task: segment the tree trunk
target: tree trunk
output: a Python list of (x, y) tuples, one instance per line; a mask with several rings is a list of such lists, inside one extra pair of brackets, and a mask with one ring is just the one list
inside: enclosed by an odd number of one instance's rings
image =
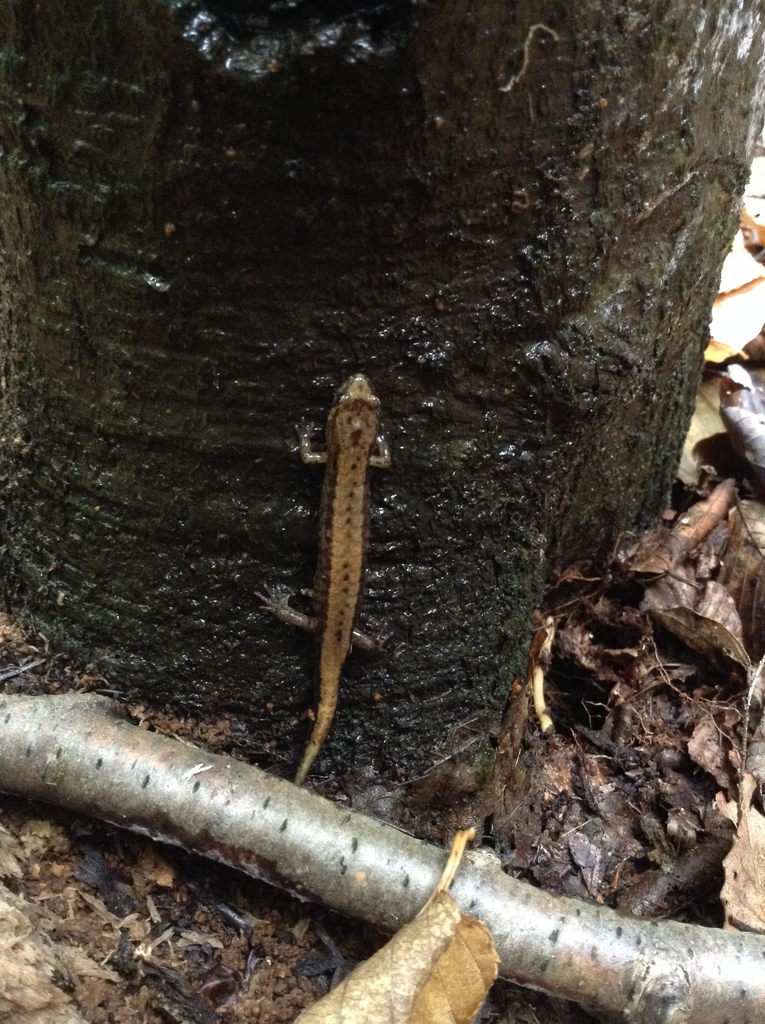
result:
[(232, 711), (246, 724), (246, 750), (263, 766), (291, 771), (304, 742), (314, 660), (311, 642), (260, 613), (256, 593), (266, 585), (310, 586), (321, 472), (302, 467), (295, 454), (294, 423), (324, 419), (335, 388), (352, 372), (366, 373), (379, 395), (394, 459), (391, 472), (375, 474), (366, 607), (390, 632), (383, 657), (348, 659), (334, 728), (316, 766), (320, 774), (373, 766), (382, 779), (409, 777), (493, 723), (523, 662), (529, 616), (549, 567), (607, 552), (621, 530), (646, 522), (667, 494), (694, 395), (712, 299), (760, 118), (763, 42), (756, 0), (630, 0), (621, 4), (436, 0), (431, 4), (257, 5), (149, 0), (58, 0), (36, 5), (0, 0), (2, 306), (3, 571), (12, 604), (25, 610), (54, 647), (97, 661), (115, 686), (147, 701), (173, 700), (208, 714)]

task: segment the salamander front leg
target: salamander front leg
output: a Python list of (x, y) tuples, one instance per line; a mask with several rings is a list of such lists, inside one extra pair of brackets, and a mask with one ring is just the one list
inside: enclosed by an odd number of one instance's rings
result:
[(296, 427), (298, 437), (300, 458), (304, 464), (326, 464), (327, 460), (327, 451), (316, 451), (313, 447), (312, 436), (317, 429), (315, 424), (306, 422), (302, 422)]
[(391, 465), (391, 455), (389, 446), (386, 437), (381, 434), (376, 438), (376, 450), (369, 458), (369, 467), (379, 469), (388, 469)]

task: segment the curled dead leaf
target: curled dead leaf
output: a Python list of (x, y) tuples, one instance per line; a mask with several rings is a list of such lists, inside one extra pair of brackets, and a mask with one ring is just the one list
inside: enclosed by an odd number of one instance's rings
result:
[(743, 641), (753, 661), (758, 661), (765, 653), (765, 557), (765, 504), (753, 501), (741, 501), (731, 518), (731, 535), (718, 580), (729, 592), (737, 609), (741, 624)]
[(742, 643), (725, 625), (706, 617), (687, 607), (673, 607), (675, 608), (651, 610), (653, 617), (661, 624), (683, 640), (690, 648), (710, 657), (722, 653), (745, 667), (750, 665), (751, 661)]
[(637, 573), (658, 575), (668, 572), (676, 566), (695, 548), (703, 541), (728, 513), (735, 500), (736, 492), (735, 480), (729, 479), (719, 484), (705, 500), (697, 503), (681, 516), (671, 531), (662, 531), (654, 535), (628, 562), (628, 568)]
[[(725, 881), (721, 893), (721, 899), (725, 909), (726, 927), (765, 932), (765, 818), (751, 803), (756, 787), (755, 777), (747, 773), (742, 777), (740, 798), (737, 819), (737, 833), (731, 850), (724, 862)], [(733, 818), (734, 810), (730, 806), (727, 813)]]
[(378, 953), (355, 969), (339, 986), (300, 1015), (295, 1024), (440, 1024), (444, 1021), (468, 1024), (479, 1008), (497, 974), (498, 958), (488, 931), (480, 921), (460, 912), (448, 892), (440, 892), (419, 916), (398, 932)]
[(499, 961), (490, 934), (482, 922), (460, 911), (446, 889), (458, 865), (465, 839), (461, 832), (462, 844), (458, 839), (441, 883), (422, 911), (369, 960), (359, 965), (339, 986), (300, 1015), (294, 1024), (445, 1024), (470, 1024), (497, 975)]

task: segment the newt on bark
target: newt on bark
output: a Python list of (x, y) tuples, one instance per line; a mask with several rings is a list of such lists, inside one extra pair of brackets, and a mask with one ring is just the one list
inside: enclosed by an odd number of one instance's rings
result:
[(299, 452), (304, 464), (325, 464), (320, 516), (318, 560), (313, 589), (314, 616), (308, 616), (294, 610), (282, 597), (267, 597), (263, 607), (281, 620), (314, 632), (317, 638), (319, 699), (313, 729), (295, 778), (296, 785), (302, 785), (330, 729), (337, 703), (339, 680), (343, 665), (352, 645), (374, 650), (379, 645), (355, 630), (356, 616), (362, 599), (369, 517), (369, 468), (390, 468), (390, 450), (380, 432), (380, 402), (365, 376), (358, 374), (349, 378), (338, 391), (329, 413), (326, 428), (326, 451), (318, 452), (312, 448), (310, 425), (299, 427)]

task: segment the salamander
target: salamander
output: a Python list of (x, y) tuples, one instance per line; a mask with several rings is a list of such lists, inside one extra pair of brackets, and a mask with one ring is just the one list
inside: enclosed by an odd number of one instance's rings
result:
[(295, 784), (302, 785), (330, 729), (337, 703), (340, 675), (351, 646), (374, 648), (377, 644), (354, 629), (363, 590), (369, 516), (369, 468), (388, 469), (391, 461), (388, 445), (380, 433), (380, 403), (365, 375), (358, 374), (349, 378), (338, 391), (326, 421), (326, 451), (314, 451), (311, 442), (312, 427), (304, 424), (299, 429), (299, 453), (304, 464), (323, 464), (325, 468), (320, 511), (318, 557), (313, 590), (314, 617), (295, 612), (282, 598), (266, 598), (264, 608), (284, 621), (314, 631), (317, 642), (317, 671), (319, 698), (312, 732), (295, 777)]

